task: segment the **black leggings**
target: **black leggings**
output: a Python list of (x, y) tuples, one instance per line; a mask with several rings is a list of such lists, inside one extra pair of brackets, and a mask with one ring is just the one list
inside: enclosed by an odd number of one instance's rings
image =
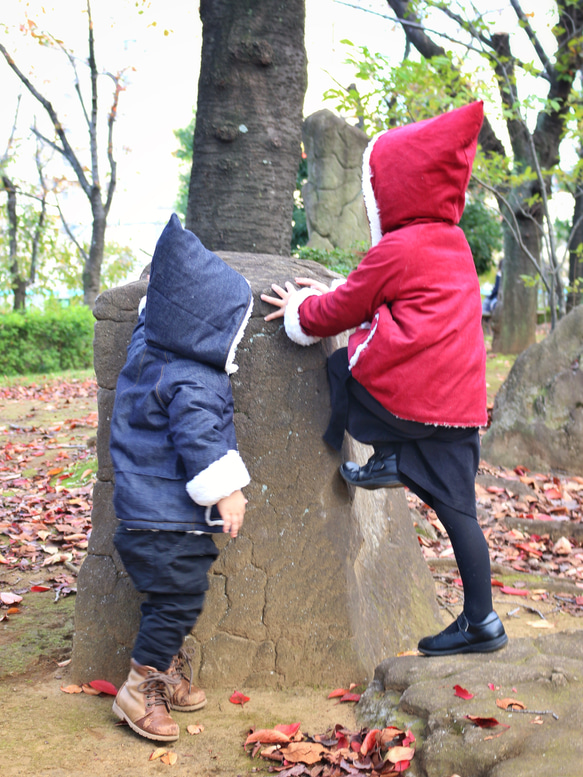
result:
[(461, 512), (438, 500), (434, 500), (433, 508), (448, 534), (451, 542), (464, 590), (464, 612), (470, 623), (477, 623), (484, 619), (493, 609), (491, 590), (491, 573), (488, 544), (476, 518)]
[(346, 348), (334, 352), (328, 359), (328, 374), (330, 385), (332, 413), (324, 439), (339, 451), (346, 430), (353, 438), (386, 454), (395, 453), (400, 481), (436, 512), (451, 541), (464, 589), (464, 612), (470, 622), (479, 622), (492, 611), (492, 603), (489, 552), (487, 542), (477, 521), (475, 493), (475, 477), (479, 462), (479, 434), (477, 428), (431, 426), (398, 418), (385, 409), (365, 388), (351, 377)]

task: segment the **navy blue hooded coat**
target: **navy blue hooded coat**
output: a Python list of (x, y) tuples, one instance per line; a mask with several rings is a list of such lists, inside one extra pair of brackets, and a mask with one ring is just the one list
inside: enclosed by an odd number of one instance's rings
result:
[(253, 299), (248, 281), (205, 247), (192, 232), (183, 229), (177, 216), (173, 215), (159, 238), (153, 255), (147, 297), (127, 351), (127, 361), (119, 376), (112, 418), (110, 448), (115, 474), (114, 505), (117, 517), (126, 528), (205, 532), (222, 531), (222, 522), (214, 504), (247, 485), (250, 479), (237, 447), (233, 418), (233, 402), (229, 375), (237, 369), (234, 363), (235, 352), (251, 314)]

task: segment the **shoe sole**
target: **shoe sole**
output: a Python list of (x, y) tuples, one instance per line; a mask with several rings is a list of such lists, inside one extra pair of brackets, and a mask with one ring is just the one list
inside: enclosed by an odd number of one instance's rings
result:
[(183, 706), (171, 704), (169, 705), (172, 710), (179, 711), (187, 712), (194, 711), (201, 709), (208, 703), (206, 698), (204, 701), (194, 705), (187, 706)]
[(429, 656), (439, 656), (470, 653), (482, 653), (493, 652), (502, 648), (508, 643), (508, 636), (505, 634), (495, 639), (487, 642), (474, 644), (468, 644), (456, 649), (444, 650), (435, 650), (418, 648), (420, 653)]
[(398, 481), (391, 481), (387, 482), (378, 481), (354, 482), (349, 479), (341, 472), (340, 472), (342, 479), (349, 485), (356, 487), (363, 488), (367, 490), (375, 490), (383, 488), (395, 488), (404, 487), (402, 483)]
[(169, 742), (178, 740), (180, 734), (172, 735), (155, 735), (140, 728), (134, 724), (117, 704), (114, 700), (112, 709), (119, 719), (127, 723), (133, 731), (142, 736), (151, 740)]

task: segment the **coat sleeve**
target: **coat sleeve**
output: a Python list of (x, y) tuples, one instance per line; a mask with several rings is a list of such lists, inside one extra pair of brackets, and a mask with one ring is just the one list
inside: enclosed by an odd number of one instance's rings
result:
[(189, 383), (178, 388), (168, 407), (170, 433), (176, 450), (184, 464), (187, 477), (186, 490), (193, 501), (204, 506), (209, 506), (249, 484), (251, 478), (237, 449), (233, 419), (232, 395), (225, 396), (198, 383)]
[(290, 338), (300, 345), (309, 345), (324, 337), (328, 337), (370, 323), (379, 305), (388, 301), (387, 297), (391, 294), (391, 274), (387, 267), (386, 256), (377, 246), (370, 250), (357, 268), (351, 272), (345, 283), (337, 284), (326, 294), (320, 294), (309, 288), (301, 289), (293, 294), (287, 305), (284, 318), (286, 332)]

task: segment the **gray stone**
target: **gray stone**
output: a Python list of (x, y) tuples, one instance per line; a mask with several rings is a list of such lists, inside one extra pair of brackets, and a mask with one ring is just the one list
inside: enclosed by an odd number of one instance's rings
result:
[(533, 345), (518, 356), (506, 380), (497, 394), (493, 410), (492, 424), (482, 441), (482, 456), (486, 461), (507, 467), (513, 467), (520, 464), (534, 471), (552, 471), (563, 474), (583, 475), (583, 372), (580, 367), (583, 350), (583, 307), (578, 307), (564, 317), (543, 341)]
[[(288, 340), (279, 321), (265, 322), (263, 316), (272, 309), (260, 300), (261, 293), (300, 274), (328, 281), (334, 276), (318, 264), (274, 256), (221, 254), (226, 261), (249, 278), (256, 306), (238, 353), (239, 370), (232, 377), (238, 444), (253, 480), (245, 492), (249, 500), (243, 531), (235, 541), (224, 535), (216, 537), (220, 554), (210, 573), (205, 608), (190, 638), (200, 682), (208, 687), (223, 685), (282, 685), (349, 682), (370, 677), (376, 664), (385, 656), (415, 646), (420, 636), (441, 627), (433, 580), (421, 554), (403, 490), (349, 493), (337, 470), (342, 458), (321, 440), (330, 413), (325, 354), (345, 342), (338, 337), (304, 349)], [(93, 529), (88, 556), (79, 573), (72, 671), (74, 678), (101, 677), (117, 684), (124, 679), (139, 619), (140, 596), (134, 592), (111, 542), (116, 523), (112, 505), (113, 477), (107, 444), (114, 393), (110, 385), (122, 359), (108, 349), (125, 349), (129, 300), (137, 305), (143, 289), (106, 291), (106, 304), (98, 298), (96, 337), (106, 340), (96, 348), (96, 358), (110, 361), (95, 371), (108, 385), (99, 389), (99, 467), (92, 518)], [(371, 452), (348, 438), (342, 455), (363, 463)], [(121, 312), (115, 310), (119, 292)]]
[[(531, 777), (536, 774), (548, 773), (569, 777), (580, 777), (583, 754), (583, 739), (578, 735), (583, 725), (583, 632), (565, 632), (534, 639), (515, 639), (501, 651), (491, 654), (462, 655), (436, 658), (408, 656), (387, 659), (377, 666), (374, 679), (363, 695), (356, 709), (358, 720), (365, 725), (382, 727), (393, 724), (412, 728), (417, 738), (417, 748), (411, 773), (419, 777), (443, 777), (455, 774), (477, 777)], [(496, 705), (496, 699), (512, 698), (523, 703), (528, 711), (503, 710)], [(469, 721), (468, 715), (497, 719), (499, 725), (492, 728), (482, 728)], [(455, 696), (454, 685), (459, 685), (474, 695), (467, 700)]]
[(321, 110), (306, 118), (303, 128), (303, 135), (308, 167), (308, 180), (302, 190), (309, 236), (309, 245), (318, 248), (331, 249), (337, 247), (346, 249), (363, 242), (369, 245), (370, 235), (361, 189), (362, 169), (362, 156), (369, 140), (365, 133), (327, 110)]

